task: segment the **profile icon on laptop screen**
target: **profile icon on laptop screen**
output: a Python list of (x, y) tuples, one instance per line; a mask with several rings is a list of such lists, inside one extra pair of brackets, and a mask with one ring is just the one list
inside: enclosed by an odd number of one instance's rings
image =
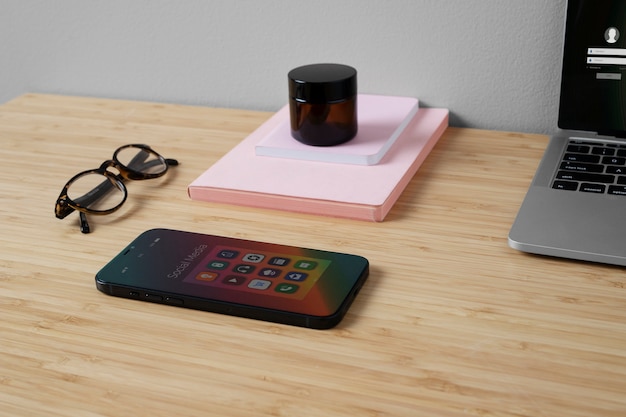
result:
[(616, 43), (620, 36), (620, 33), (618, 29), (614, 27), (609, 27), (605, 32), (604, 37), (607, 43), (612, 44)]

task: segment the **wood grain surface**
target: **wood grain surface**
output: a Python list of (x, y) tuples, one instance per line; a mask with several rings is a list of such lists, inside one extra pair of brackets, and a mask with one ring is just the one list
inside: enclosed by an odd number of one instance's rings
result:
[[(626, 278), (623, 268), (527, 255), (508, 248), (507, 233), (547, 142), (546, 136), (449, 128), (382, 224), (190, 201), (185, 187), (269, 117), (271, 113), (89, 98), (28, 94), (0, 106), (0, 240), (0, 415), (15, 416), (622, 416), (626, 413)], [(138, 233), (156, 226), (359, 254), (371, 260), (371, 275), (343, 322), (332, 330), (320, 331), (110, 297), (95, 289), (94, 274)], [(76, 213), (61, 221), (54, 218), (54, 203), (65, 182), (77, 172), (98, 167), (117, 147), (130, 143), (144, 143), (181, 164), (161, 179), (128, 183), (129, 199), (120, 211), (108, 216), (90, 216), (93, 234), (80, 234)]]

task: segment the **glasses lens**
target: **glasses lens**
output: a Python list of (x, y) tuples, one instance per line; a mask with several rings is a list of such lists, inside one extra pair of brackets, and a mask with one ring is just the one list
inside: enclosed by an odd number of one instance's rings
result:
[(116, 154), (116, 157), (119, 163), (131, 170), (146, 175), (158, 175), (164, 173), (167, 169), (167, 164), (163, 157), (148, 149), (131, 146), (120, 149)]
[(116, 208), (124, 202), (126, 194), (120, 183), (111, 178), (95, 172), (90, 172), (77, 178), (70, 185), (67, 192), (69, 198), (77, 204), (94, 212), (107, 211)]

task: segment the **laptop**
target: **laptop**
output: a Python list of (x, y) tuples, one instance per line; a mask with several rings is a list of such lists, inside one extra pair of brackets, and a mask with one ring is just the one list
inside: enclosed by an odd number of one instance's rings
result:
[(511, 247), (529, 253), (626, 266), (626, 0), (569, 0), (567, 4), (558, 124), (559, 130), (551, 139), (541, 161), (509, 234), (508, 240)]

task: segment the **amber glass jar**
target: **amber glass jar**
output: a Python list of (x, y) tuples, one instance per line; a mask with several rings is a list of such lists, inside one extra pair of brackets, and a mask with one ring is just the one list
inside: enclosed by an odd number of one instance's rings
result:
[(313, 64), (295, 68), (288, 73), (291, 135), (297, 140), (308, 145), (319, 146), (331, 146), (340, 144), (348, 141), (356, 135), (358, 129), (357, 116), (357, 83), (356, 79), (357, 71), (350, 66), (338, 64)]

